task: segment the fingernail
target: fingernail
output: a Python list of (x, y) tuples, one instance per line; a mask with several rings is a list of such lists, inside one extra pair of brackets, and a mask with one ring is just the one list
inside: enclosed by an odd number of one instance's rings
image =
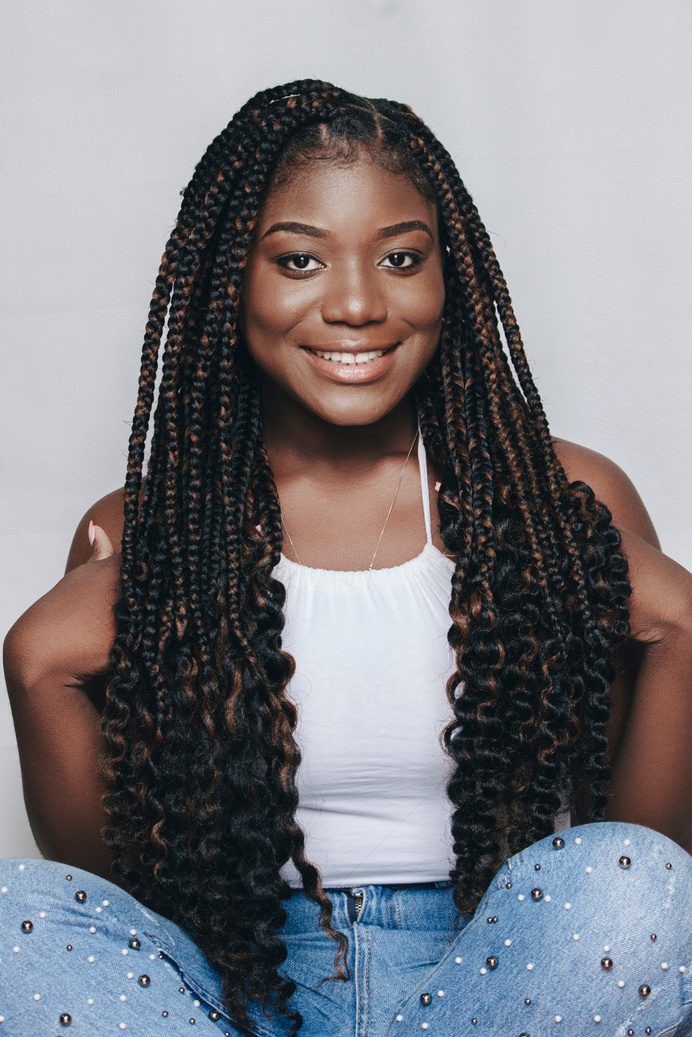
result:
[(435, 484), (435, 492), (437, 492), (439, 493), (441, 486), (441, 482), (439, 481), (438, 480)]
[(93, 546), (95, 538), (94, 524), (92, 519), (89, 524), (88, 533), (89, 542), (91, 546)]

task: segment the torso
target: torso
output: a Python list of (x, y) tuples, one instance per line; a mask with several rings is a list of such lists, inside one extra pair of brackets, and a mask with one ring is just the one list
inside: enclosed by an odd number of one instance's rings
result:
[[(453, 763), (442, 751), (440, 737), (453, 716), (444, 687), (455, 666), (448, 642), (450, 585), (454, 564), (428, 542), (418, 556), (393, 568), (349, 572), (309, 568), (283, 558), (275, 571), (287, 590), (283, 647), (293, 655), (297, 667), (286, 694), (299, 707), (296, 737), (302, 756), (296, 780), (300, 797), (296, 818), (306, 834), (306, 855), (319, 866), (326, 887), (437, 881), (446, 879), (453, 860), (449, 830), (450, 806), (446, 791)], [(293, 886), (301, 884), (294, 868), (286, 868), (284, 873)]]
[[(318, 465), (308, 458), (303, 465), (275, 466), (275, 479), (290, 532), (303, 564), (319, 569), (353, 571), (367, 569), (389, 507), (406, 453), (406, 449), (377, 463), (343, 470)], [(598, 498), (608, 506), (616, 525), (628, 528), (653, 546), (659, 545), (652, 523), (635, 489), (616, 465), (600, 454), (567, 441), (555, 440), (556, 451), (570, 481), (579, 479), (590, 485)], [(379, 548), (374, 568), (396, 567), (420, 554), (426, 542), (417, 461), (413, 455), (404, 473), (398, 497)], [(116, 546), (121, 540), (123, 521), (123, 489), (110, 494), (91, 508), (77, 529), (68, 560), (68, 570), (86, 561), (91, 553), (86, 533), (89, 517), (102, 526)], [(630, 681), (623, 675), (613, 687), (614, 706), (607, 736), (612, 753), (616, 748), (628, 708)], [(439, 533), (435, 487), (439, 475), (430, 464), (428, 472), (428, 490), (431, 500), (432, 542), (441, 552), (445, 551)], [(285, 555), (295, 561), (286, 537)]]

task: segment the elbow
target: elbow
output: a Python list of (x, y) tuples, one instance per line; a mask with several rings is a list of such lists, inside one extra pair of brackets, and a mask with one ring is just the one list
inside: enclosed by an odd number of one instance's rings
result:
[(24, 661), (26, 656), (25, 643), (23, 632), (23, 616), (14, 624), (5, 637), (3, 644), (3, 665), (8, 693), (11, 699), (15, 691), (23, 682)]
[(41, 681), (41, 671), (38, 648), (40, 644), (38, 632), (33, 628), (30, 609), (19, 618), (6, 635), (3, 645), (3, 665), (8, 693), (11, 703)]
[(663, 604), (651, 627), (650, 633), (645, 639), (652, 646), (662, 646), (669, 645), (677, 647), (687, 645), (692, 653), (692, 575), (678, 565), (675, 579), (669, 583)]
[(668, 638), (682, 639), (692, 642), (692, 575), (685, 572), (685, 579), (681, 581), (682, 585), (675, 596), (666, 633)]
[(59, 666), (60, 659), (55, 636), (47, 625), (41, 599), (21, 615), (6, 635), (3, 646), (3, 664), (10, 702), (32, 695), (46, 686), (64, 683), (64, 667)]

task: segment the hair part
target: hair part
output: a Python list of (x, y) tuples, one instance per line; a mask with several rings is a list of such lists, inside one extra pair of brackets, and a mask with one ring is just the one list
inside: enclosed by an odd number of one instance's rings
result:
[(268, 191), (285, 185), (298, 173), (309, 167), (314, 161), (328, 161), (340, 165), (347, 166), (367, 157), (379, 168), (393, 175), (406, 177), (426, 200), (436, 205), (437, 200), (429, 182), (410, 150), (402, 140), (400, 130), (386, 113), (389, 102), (381, 100), (375, 101), (363, 98), (363, 107), (353, 105), (330, 121), (308, 125), (291, 138), (279, 158), (271, 174)]

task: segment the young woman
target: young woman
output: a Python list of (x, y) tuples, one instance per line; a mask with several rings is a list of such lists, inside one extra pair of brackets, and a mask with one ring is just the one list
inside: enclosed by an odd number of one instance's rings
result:
[[(126, 486), (90, 508), (75, 537), (65, 578), (19, 620), (7, 640), (6, 657), (29, 815), (45, 861), (5, 861), (0, 895), (3, 1033), (182, 1033), (194, 1025), (204, 1033), (403, 1034), (682, 1034), (692, 1018), (692, 859), (687, 855), (692, 777), (692, 578), (663, 554), (637, 492), (616, 466), (590, 451), (552, 439), (530, 374), (506, 286), (484, 228), (448, 154), (407, 106), (353, 96), (326, 83), (305, 81), (262, 92), (248, 102), (209, 148), (190, 183), (156, 283), (146, 334)], [(141, 475), (164, 330), (165, 346), (146, 480)]]

